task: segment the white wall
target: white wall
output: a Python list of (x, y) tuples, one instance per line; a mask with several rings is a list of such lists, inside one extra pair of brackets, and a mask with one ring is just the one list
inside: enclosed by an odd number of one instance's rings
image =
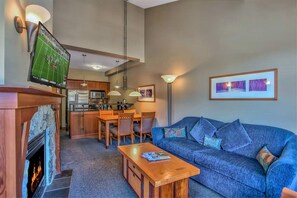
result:
[[(54, 19), (54, 34), (61, 43), (69, 45), (91, 49), (123, 55), (124, 53), (124, 13), (123, 0), (54, 0)], [(144, 61), (144, 10), (131, 4), (128, 4), (128, 56), (138, 58)]]

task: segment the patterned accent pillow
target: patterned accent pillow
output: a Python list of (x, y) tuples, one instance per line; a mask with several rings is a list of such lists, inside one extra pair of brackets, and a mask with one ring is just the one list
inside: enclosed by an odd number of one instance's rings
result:
[(186, 132), (185, 128), (164, 128), (164, 134), (165, 138), (170, 138), (174, 137), (185, 138), (186, 136)]
[(269, 167), (272, 163), (278, 159), (278, 158), (271, 153), (268, 149), (266, 145), (258, 152), (258, 153), (256, 157), (256, 158), (263, 168), (265, 172), (266, 174), (267, 172)]
[(204, 142), (204, 138), (207, 134), (210, 137), (212, 137), (215, 133), (217, 129), (216, 127), (211, 124), (208, 120), (202, 117), (201, 118), (195, 125), (190, 132), (191, 135), (198, 143), (203, 144)]
[(204, 144), (202, 145), (209, 147), (219, 150), (221, 150), (221, 145), (222, 139), (218, 138), (210, 137), (206, 135), (205, 134), (204, 140)]

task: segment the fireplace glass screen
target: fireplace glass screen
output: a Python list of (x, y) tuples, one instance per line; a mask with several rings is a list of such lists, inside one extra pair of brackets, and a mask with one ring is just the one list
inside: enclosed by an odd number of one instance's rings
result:
[(36, 153), (32, 155), (32, 156), (29, 160), (30, 162), (28, 172), (28, 180), (27, 187), (28, 197), (32, 197), (34, 194), (39, 185), (43, 178), (44, 174), (44, 145), (40, 147)]

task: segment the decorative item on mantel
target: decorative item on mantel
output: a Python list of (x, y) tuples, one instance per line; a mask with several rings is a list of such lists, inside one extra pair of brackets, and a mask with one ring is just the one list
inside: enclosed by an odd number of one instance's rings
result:
[(167, 84), (167, 92), (168, 108), (168, 125), (171, 125), (172, 123), (172, 84), (175, 80), (178, 77), (175, 75), (162, 75), (161, 77)]
[(278, 69), (268, 69), (270, 70), (265, 70), (241, 73), (211, 77), (210, 77), (209, 81), (210, 91), (209, 96), (210, 100), (277, 100), (278, 84)]

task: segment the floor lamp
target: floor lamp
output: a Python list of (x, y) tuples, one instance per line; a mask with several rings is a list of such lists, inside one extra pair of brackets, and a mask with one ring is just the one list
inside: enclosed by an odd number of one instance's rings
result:
[(168, 110), (168, 125), (169, 127), (172, 123), (172, 84), (176, 78), (178, 76), (174, 75), (162, 75), (163, 80), (167, 83), (167, 93), (168, 107), (167, 112)]

